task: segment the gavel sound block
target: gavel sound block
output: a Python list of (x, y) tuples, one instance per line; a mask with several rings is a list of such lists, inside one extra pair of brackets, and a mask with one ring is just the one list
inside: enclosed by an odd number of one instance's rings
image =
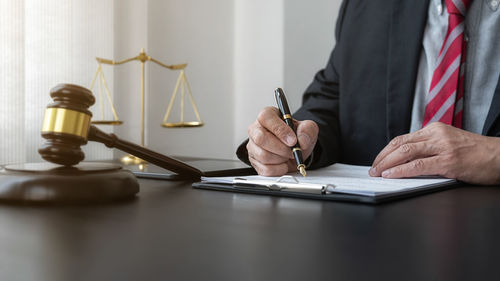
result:
[(32, 202), (85, 202), (108, 201), (133, 197), (139, 190), (139, 185), (135, 177), (130, 171), (122, 169), (120, 165), (101, 163), (80, 163), (85, 157), (80, 146), (86, 144), (88, 140), (100, 142), (111, 148), (114, 147), (176, 173), (184, 178), (199, 178), (202, 172), (197, 169), (179, 161), (137, 145), (120, 139), (114, 134), (107, 134), (90, 124), (92, 114), (88, 109), (96, 101), (88, 89), (76, 85), (66, 84), (60, 84), (51, 90), (50, 94), (54, 102), (48, 105), (46, 110), (42, 128), (42, 135), (47, 141), (39, 150), (40, 155), (50, 163), (31, 163), (7, 166), (0, 173), (0, 200)]

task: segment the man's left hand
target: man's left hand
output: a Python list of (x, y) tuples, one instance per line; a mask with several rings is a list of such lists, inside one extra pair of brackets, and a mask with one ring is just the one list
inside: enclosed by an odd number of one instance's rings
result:
[(394, 138), (377, 156), (369, 172), (371, 176), (381, 176), (385, 178), (397, 178), (412, 177), (424, 175), (438, 175), (476, 184), (500, 184), (500, 138), (483, 136), (437, 122), (429, 125), (421, 130)]

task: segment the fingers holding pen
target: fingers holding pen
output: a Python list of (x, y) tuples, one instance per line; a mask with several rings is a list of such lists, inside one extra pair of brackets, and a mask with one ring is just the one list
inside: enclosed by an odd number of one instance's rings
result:
[[(250, 147), (247, 147), (248, 149), (253, 149), (260, 148), (271, 153), (278, 155), (284, 158), (289, 158), (291, 155), (290, 148), (285, 144), (276, 136), (271, 132), (265, 128), (258, 122), (254, 122), (248, 129), (249, 141)], [(260, 151), (255, 151), (256, 155)], [(249, 152), (254, 152), (251, 150), (249, 150)]]
[(297, 134), (299, 143), (301, 148), (303, 151), (304, 160), (308, 158), (312, 152), (316, 144), (318, 136), (319, 130), (317, 123), (311, 120), (297, 121), (293, 120), (297, 129)]
[(259, 160), (254, 158), (250, 155), (249, 154), (249, 159), (252, 165), (259, 175), (266, 176), (281, 176), (287, 173), (296, 169), (295, 163), (291, 160), (278, 164), (264, 164), (259, 161)]
[(279, 139), (281, 142), (291, 147), (297, 142), (297, 138), (295, 134), (291, 128), (281, 119), (279, 111), (276, 107), (265, 107), (259, 114), (257, 118), (257, 122), (264, 128), (266, 129)]
[(256, 121), (248, 127), (249, 141), (247, 145), (247, 149), (250, 161), (252, 165), (260, 175), (271, 176), (275, 176), (282, 175), (288, 172), (296, 171), (297, 167), (291, 148), (299, 142), (302, 152), (303, 157), (308, 158), (311, 154), (317, 140), (319, 129), (317, 124), (311, 120), (301, 121), (293, 120), (297, 134), (284, 122), (278, 109), (274, 107), (265, 107), (259, 114)]
[(259, 161), (261, 163), (265, 165), (274, 165), (283, 163), (288, 161), (292, 155), (291, 151), (287, 151), (288, 155), (284, 156), (279, 155), (271, 151), (269, 151), (254, 143), (253, 141), (249, 140), (248, 144), (247, 145), (247, 149), (249, 157)]

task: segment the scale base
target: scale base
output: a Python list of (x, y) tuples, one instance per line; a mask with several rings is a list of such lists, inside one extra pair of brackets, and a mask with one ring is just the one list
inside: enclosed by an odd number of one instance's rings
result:
[(133, 198), (139, 191), (139, 185), (136, 178), (130, 171), (122, 169), (120, 165), (101, 163), (95, 163), (83, 162), (78, 165), (70, 167), (61, 166), (49, 163), (30, 163), (6, 166), (3, 170), (0, 170), (0, 202), (39, 203), (87, 203), (108, 202), (118, 200)]

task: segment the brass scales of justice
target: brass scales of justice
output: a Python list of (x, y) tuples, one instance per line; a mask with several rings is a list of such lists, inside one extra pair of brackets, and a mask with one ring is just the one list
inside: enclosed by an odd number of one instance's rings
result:
[[(124, 122), (119, 120), (103, 71), (102, 64), (110, 65), (114, 66), (124, 64), (133, 61), (140, 61), (141, 67), (141, 146), (145, 146), (145, 65), (146, 61), (151, 61), (164, 68), (172, 70), (181, 70), (177, 81), (161, 125), (166, 128), (199, 127), (204, 125), (201, 119), (197, 108), (188, 82), (185, 73), (186, 64), (168, 65), (157, 60), (146, 54), (143, 47), (138, 56), (118, 61), (96, 57), (98, 65), (97, 69), (90, 86), (91, 92), (96, 82), (98, 82), (98, 97), (95, 98), (98, 100), (101, 118), (100, 120), (92, 120), (91, 124), (102, 125), (120, 125)], [(168, 122), (179, 88), (181, 89), (180, 112), (180, 122)], [(196, 117), (197, 121), (185, 121), (184, 116), (185, 98), (186, 90)], [(126, 164), (143, 164), (147, 162), (132, 155), (127, 155), (120, 160)], [(113, 120), (105, 120), (104, 98), (103, 91), (104, 91), (113, 116)]]

